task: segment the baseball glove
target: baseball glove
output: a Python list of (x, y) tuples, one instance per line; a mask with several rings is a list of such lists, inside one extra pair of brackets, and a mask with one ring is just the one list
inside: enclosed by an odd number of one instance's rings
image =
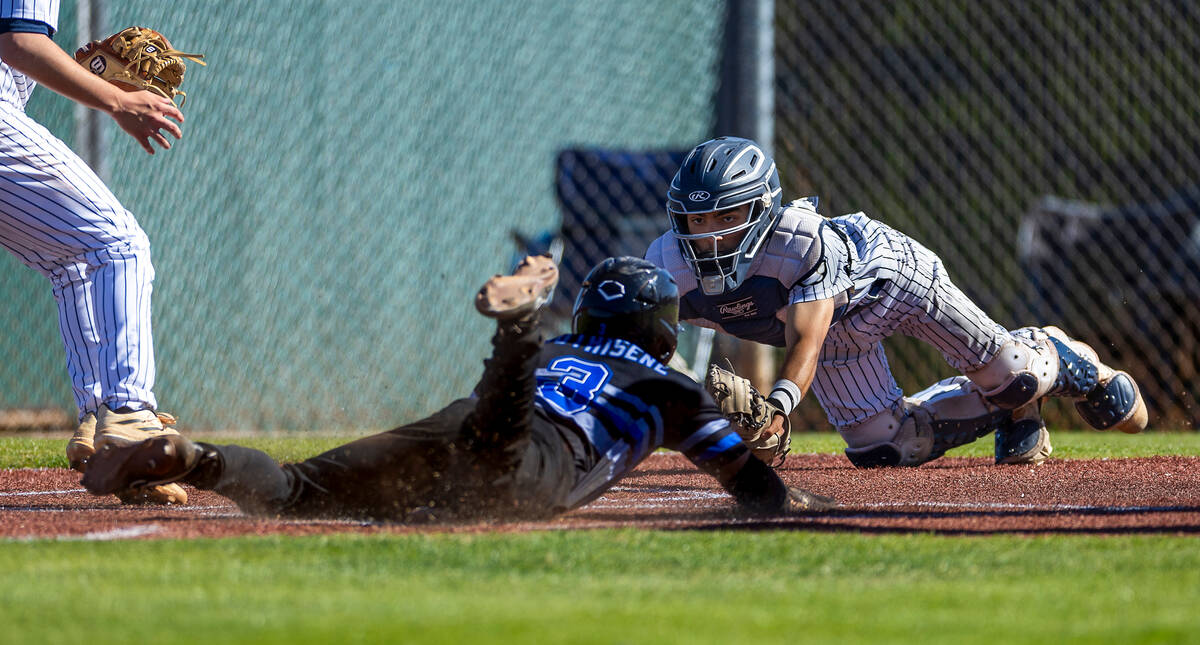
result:
[[(709, 368), (704, 386), (714, 399), (722, 415), (728, 419), (755, 455), (765, 463), (773, 467), (782, 465), (790, 448), (790, 422), (787, 416), (769, 400), (761, 395), (746, 379), (713, 363)], [(765, 432), (776, 413), (784, 417), (783, 430), (773, 436)]]
[(101, 41), (92, 41), (77, 50), (73, 56), (81, 65), (102, 78), (128, 91), (147, 90), (174, 101), (176, 96), (180, 96), (181, 106), (187, 95), (177, 88), (182, 84), (186, 67), (184, 58), (205, 66), (202, 54), (190, 54), (175, 50), (161, 33), (151, 29), (140, 27), (129, 27)]

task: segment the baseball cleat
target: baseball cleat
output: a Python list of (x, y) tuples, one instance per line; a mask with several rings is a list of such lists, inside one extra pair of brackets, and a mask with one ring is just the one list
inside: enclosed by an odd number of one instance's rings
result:
[[(163, 436), (180, 436), (173, 426), (176, 422), (175, 417), (167, 413), (148, 410), (139, 410), (126, 413), (115, 412), (107, 406), (102, 405), (97, 416), (97, 425), (94, 443), (95, 452), (103, 451), (108, 447), (121, 447), (135, 445), (151, 438)], [(187, 493), (177, 484), (161, 485), (136, 486), (112, 491), (124, 504), (139, 505), (153, 504), (162, 505), (187, 503)]]
[(1048, 431), (1040, 414), (1040, 402), (1033, 402), (1013, 411), (1012, 418), (996, 430), (994, 437), (995, 445), (995, 462), (998, 466), (1002, 464), (1017, 465), (1039, 465), (1053, 452)]
[(173, 416), (165, 413), (159, 414), (150, 410), (138, 410), (126, 413), (115, 412), (106, 406), (101, 406), (97, 418), (94, 444), (97, 451), (108, 445), (124, 446), (140, 442), (152, 437), (168, 435), (179, 435), (178, 431), (172, 426), (176, 420)]
[(66, 454), (70, 468), (81, 473), (85, 471), (87, 460), (95, 453), (94, 442), (97, 424), (96, 413), (89, 412), (82, 419), (66, 447)]
[(172, 483), (163, 485), (159, 485), (121, 491), (115, 494), (124, 505), (185, 505), (188, 501), (188, 495), (179, 484)]
[[(175, 482), (187, 475), (200, 460), (201, 452), (195, 444), (178, 434), (157, 436), (137, 443), (123, 445), (109, 444), (101, 447), (90, 460), (81, 482), (88, 491), (96, 495), (117, 494), (124, 502), (126, 497), (139, 503), (185, 503), (186, 493), (182, 494), (182, 501), (166, 500), (166, 498), (184, 492)], [(144, 490), (159, 487), (157, 492)]]
[(1132, 434), (1141, 432), (1148, 424), (1148, 414), (1144, 400), (1135, 381), (1127, 372), (1116, 370), (1100, 362), (1096, 351), (1090, 346), (1080, 341), (1071, 339), (1058, 327), (1045, 327), (1045, 331), (1050, 337), (1070, 346), (1075, 353), (1097, 365), (1097, 382), (1075, 405), (1077, 412), (1093, 428), (1099, 430), (1115, 429)]
[[(82, 419), (67, 446), (66, 454), (70, 468), (81, 473), (85, 471), (87, 461), (95, 452), (95, 436), (97, 432), (97, 413), (89, 412)], [(176, 422), (176, 418), (171, 414), (155, 410), (154, 414), (162, 426), (173, 426)]]
[(478, 293), (475, 300), (475, 305), (478, 311), (485, 316), (505, 320), (519, 319), (535, 311), (548, 301), (558, 280), (558, 269), (552, 258), (547, 255), (525, 257), (511, 276), (497, 275), (488, 280)]

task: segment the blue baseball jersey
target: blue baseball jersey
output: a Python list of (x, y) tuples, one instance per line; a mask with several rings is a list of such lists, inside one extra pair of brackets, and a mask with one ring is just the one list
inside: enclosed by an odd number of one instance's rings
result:
[(703, 471), (713, 474), (746, 456), (749, 449), (719, 412), (710, 396), (697, 382), (666, 366), (634, 344), (624, 340), (577, 335), (565, 335), (546, 342), (539, 355), (536, 375), (535, 413), (554, 426), (575, 449), (576, 482), (566, 501), (572, 509), (596, 498), (659, 447), (679, 451)]

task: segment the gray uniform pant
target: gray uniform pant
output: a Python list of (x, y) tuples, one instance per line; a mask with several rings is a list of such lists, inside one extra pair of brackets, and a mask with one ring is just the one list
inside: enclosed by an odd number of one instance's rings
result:
[(989, 361), (1006, 345), (1017, 338), (987, 315), (950, 280), (940, 258), (912, 239), (896, 231), (888, 231), (896, 247), (902, 249), (898, 277), (886, 281), (830, 328), (820, 356), (812, 388), (832, 424), (839, 428), (857, 423), (896, 407), (903, 395), (890, 370), (882, 343), (885, 338), (897, 333), (919, 339), (937, 348), (952, 367), (961, 372), (973, 371)]

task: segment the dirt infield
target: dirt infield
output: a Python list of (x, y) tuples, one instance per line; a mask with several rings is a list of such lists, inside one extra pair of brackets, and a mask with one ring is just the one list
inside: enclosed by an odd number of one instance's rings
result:
[(554, 520), (536, 523), (425, 525), (420, 526), (339, 521), (293, 521), (245, 517), (225, 498), (189, 488), (190, 505), (175, 507), (121, 507), (114, 498), (91, 497), (78, 485), (78, 474), (62, 469), (0, 470), (0, 539), (106, 540), (209, 537), (274, 534), (465, 532), (583, 529), (626, 526), (666, 529), (774, 529), (867, 532), (929, 532), (950, 534), (1141, 533), (1192, 534), (1200, 533), (1200, 457), (1169, 457), (1111, 460), (1051, 460), (1038, 467), (994, 466), (979, 458), (948, 458), (914, 469), (855, 470), (841, 455), (792, 455), (781, 473), (787, 482), (838, 498), (842, 509), (820, 517), (758, 518), (741, 513), (713, 480), (700, 474), (677, 453), (652, 455), (635, 473), (592, 504)]

